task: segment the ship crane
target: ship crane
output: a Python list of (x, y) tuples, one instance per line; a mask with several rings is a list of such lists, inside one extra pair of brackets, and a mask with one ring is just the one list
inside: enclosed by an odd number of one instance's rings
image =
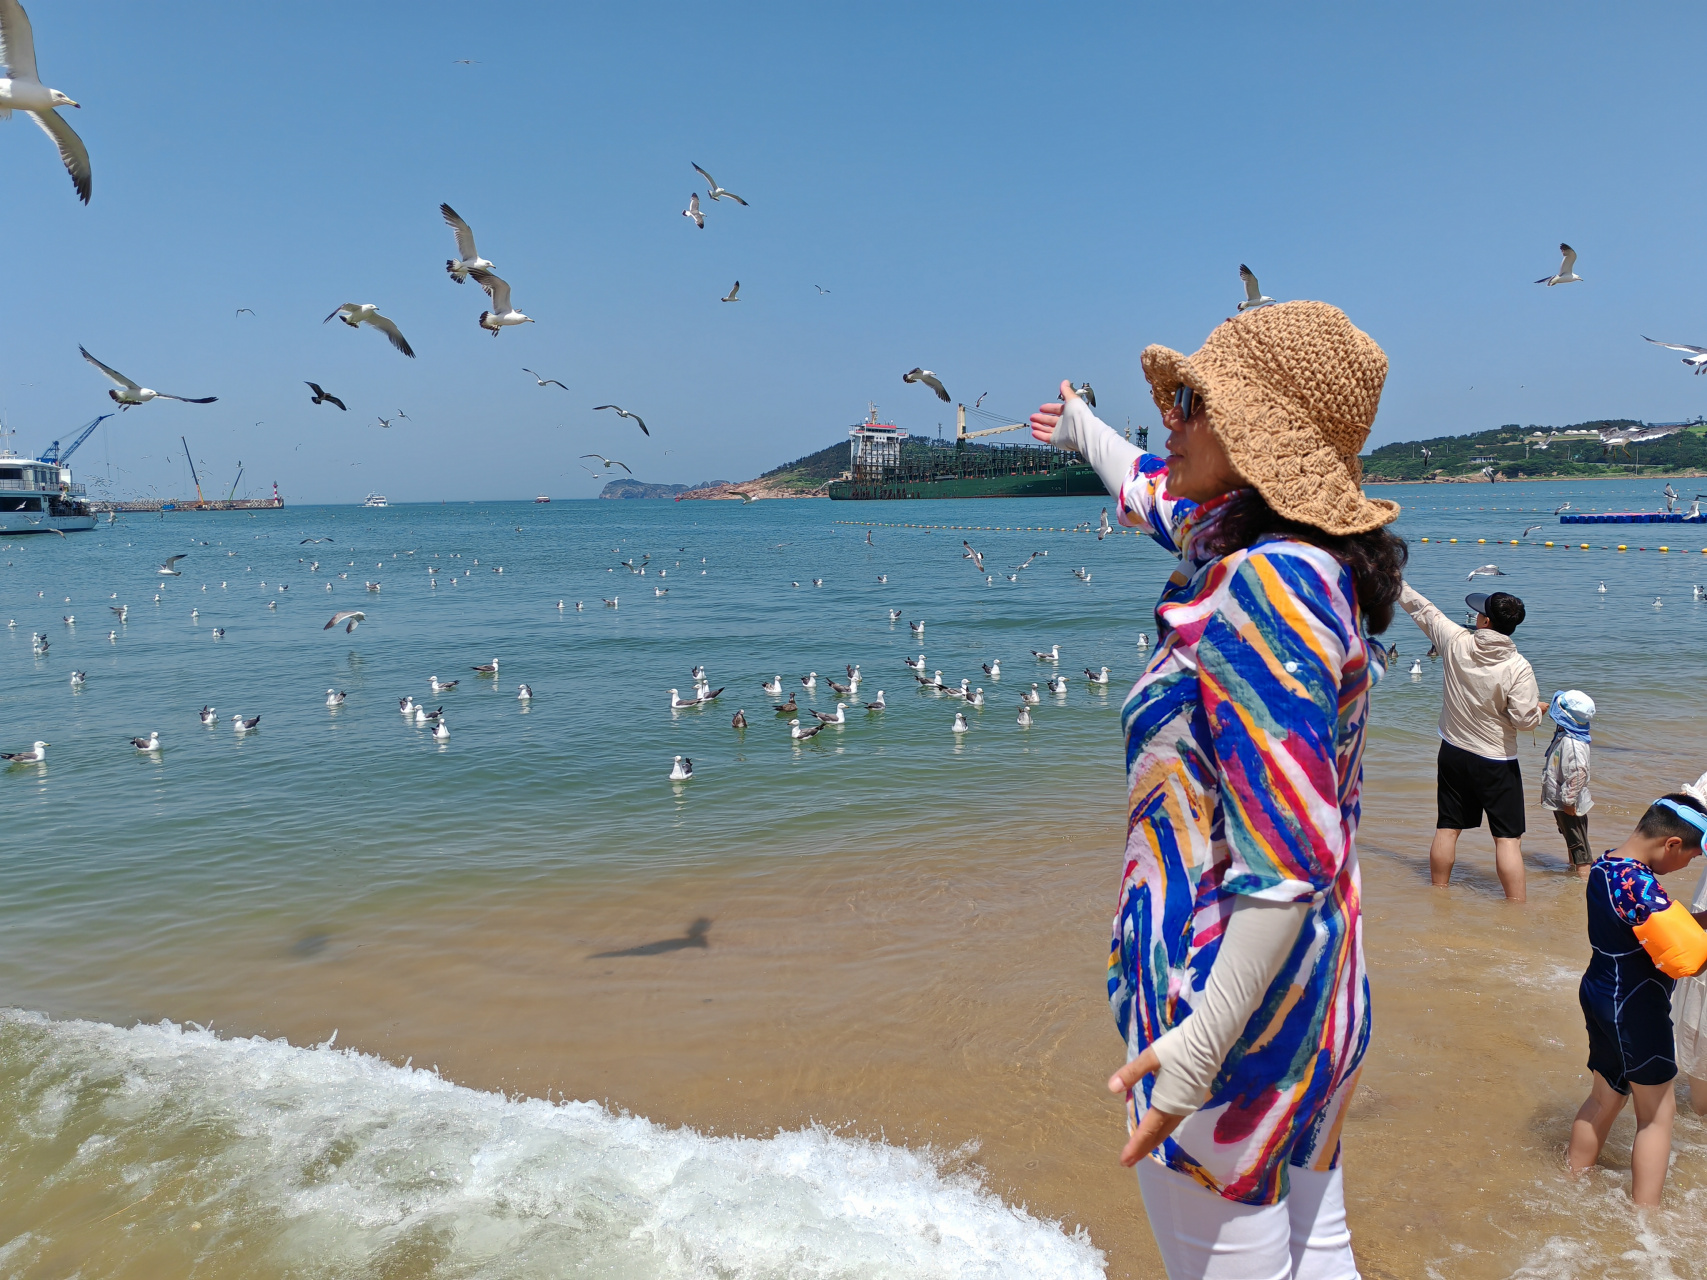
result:
[(87, 439), (101, 422), (114, 415), (110, 414), (103, 414), (84, 426), (69, 446), (61, 452), (59, 440), (55, 440), (40, 456), (41, 462), (63, 465), (70, 457)]
[(957, 443), (976, 438), (1025, 429), (1029, 424), (1022, 423), (970, 431), (966, 431), (966, 420), (967, 410), (965, 404), (957, 404), (956, 439)]

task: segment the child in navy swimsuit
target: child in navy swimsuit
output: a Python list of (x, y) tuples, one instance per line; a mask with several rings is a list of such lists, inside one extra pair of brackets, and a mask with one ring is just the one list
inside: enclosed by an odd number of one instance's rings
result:
[(1632, 1197), (1637, 1204), (1658, 1205), (1668, 1164), (1675, 1103), (1672, 1082), (1676, 1075), (1670, 1001), (1675, 978), (1707, 970), (1707, 934), (1683, 904), (1672, 901), (1657, 877), (1683, 868), (1702, 851), (1707, 812), (1700, 802), (1680, 792), (1655, 801), (1620, 848), (1610, 851), (1592, 865), (1587, 883), (1587, 926), (1593, 953), (1578, 990), (1587, 1029), (1593, 1088), (1574, 1120), (1567, 1160), (1573, 1172), (1595, 1165), (1612, 1123), (1633, 1094), (1638, 1128), (1632, 1153)]

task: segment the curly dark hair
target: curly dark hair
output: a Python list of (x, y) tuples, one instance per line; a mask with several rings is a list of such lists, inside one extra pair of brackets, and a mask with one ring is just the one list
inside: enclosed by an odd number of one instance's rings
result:
[(1362, 534), (1338, 535), (1280, 516), (1253, 487), (1235, 494), (1210, 530), (1206, 549), (1219, 556), (1249, 547), (1264, 535), (1279, 534), (1325, 549), (1351, 571), (1357, 608), (1366, 616), (1369, 633), (1378, 635), (1389, 627), (1403, 586), (1403, 572), (1408, 560), (1408, 545), (1384, 527)]

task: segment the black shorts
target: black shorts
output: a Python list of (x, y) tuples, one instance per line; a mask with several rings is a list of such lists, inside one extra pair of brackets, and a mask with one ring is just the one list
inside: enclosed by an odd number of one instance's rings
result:
[(1489, 759), (1464, 750), (1442, 740), (1437, 761), (1437, 829), (1471, 829), (1480, 828), (1485, 810), (1490, 831), (1495, 838), (1519, 838), (1525, 833), (1525, 812), (1519, 761)]
[(1589, 1044), (1588, 1068), (1601, 1075), (1615, 1092), (1628, 1096), (1631, 1084), (1664, 1085), (1677, 1075), (1669, 990), (1654, 980), (1644, 981), (1620, 1000), (1614, 992), (1604, 991), (1585, 978), (1579, 986), (1579, 1001), (1584, 1015)]

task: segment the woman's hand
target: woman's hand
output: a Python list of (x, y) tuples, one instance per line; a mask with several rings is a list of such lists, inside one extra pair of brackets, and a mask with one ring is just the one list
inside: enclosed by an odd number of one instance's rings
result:
[(1065, 402), (1079, 398), (1070, 381), (1063, 380), (1060, 386), (1061, 402), (1044, 403), (1029, 419), (1032, 433), (1035, 439), (1046, 444), (1051, 442), (1056, 428), (1065, 409)]
[[(1152, 1107), (1145, 1111), (1121, 1153), (1120, 1162), (1124, 1167), (1131, 1168), (1166, 1139), (1185, 1117), (1164, 1112)], [(1160, 1061), (1152, 1048), (1146, 1048), (1139, 1056), (1125, 1064), (1107, 1081), (1110, 1093), (1125, 1095), (1141, 1079), (1160, 1070)]]

